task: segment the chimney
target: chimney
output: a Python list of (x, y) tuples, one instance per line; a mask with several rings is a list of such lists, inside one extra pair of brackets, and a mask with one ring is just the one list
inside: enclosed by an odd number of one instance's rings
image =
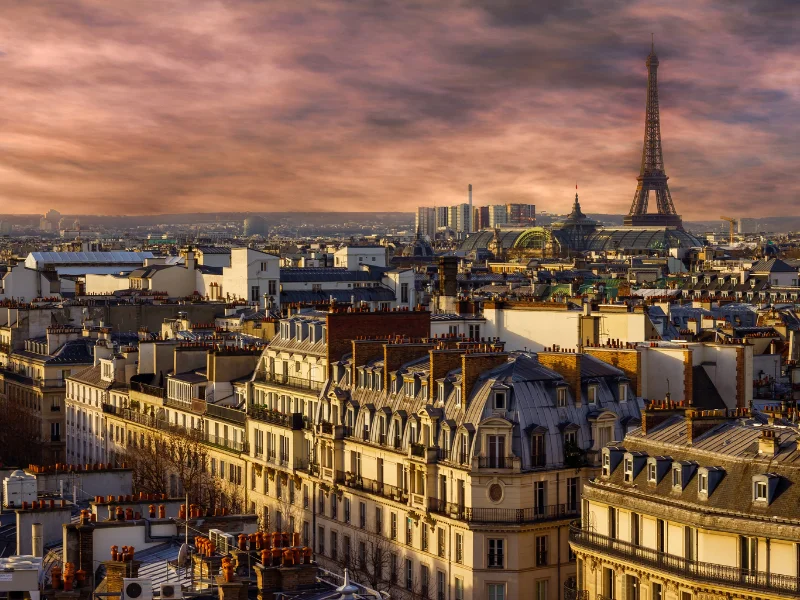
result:
[(355, 383), (357, 381), (356, 372), (357, 367), (363, 366), (373, 360), (384, 357), (384, 347), (388, 341), (384, 340), (352, 340), (352, 362), (351, 381)]
[(694, 440), (706, 433), (718, 425), (722, 424), (730, 420), (727, 409), (705, 410), (690, 409), (686, 411), (687, 438), (688, 444), (693, 444)]
[(384, 389), (390, 393), (390, 374), (399, 369), (402, 365), (419, 358), (433, 348), (433, 344), (429, 343), (418, 343), (414, 344), (402, 343), (384, 343)]
[(759, 439), (759, 454), (773, 458), (779, 449), (779, 444), (775, 435), (775, 431), (770, 429), (763, 430)]
[(186, 266), (187, 270), (193, 271), (196, 267), (194, 250), (190, 246), (187, 251), (186, 258)]
[(557, 372), (565, 379), (576, 402), (583, 402), (581, 391), (581, 354), (573, 352), (540, 352), (537, 354), (538, 362), (545, 367)]
[(471, 354), (467, 353), (462, 355), (462, 402), (465, 407), (468, 403), (469, 395), (478, 379), (481, 374), (505, 363), (508, 361), (508, 354), (499, 352), (497, 353), (481, 353)]
[(652, 401), (641, 414), (642, 418), (642, 433), (645, 435), (659, 426), (673, 416), (679, 414), (685, 413), (682, 403), (672, 402), (669, 397), (662, 401)]
[(43, 527), (42, 523), (32, 523), (32, 552), (33, 556), (38, 557), (43, 557)]
[(438, 398), (438, 386), (436, 381), (444, 377), (450, 371), (459, 368), (462, 363), (461, 359), (463, 352), (459, 350), (430, 350), (429, 355), (430, 366), (429, 369), (429, 397), (430, 401), (436, 401)]

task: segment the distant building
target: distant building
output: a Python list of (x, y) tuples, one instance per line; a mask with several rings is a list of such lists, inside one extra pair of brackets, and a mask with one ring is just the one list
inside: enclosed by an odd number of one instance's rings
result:
[(457, 233), (462, 234), (468, 231), (469, 225), (470, 209), (469, 204), (464, 203), (452, 206), (450, 206), (448, 210), (448, 227)]
[(523, 204), (511, 203), (506, 205), (506, 209), (507, 221), (509, 225), (518, 226), (533, 226), (536, 222), (536, 218), (535, 205), (529, 204)]
[(418, 207), (415, 218), (415, 230), (419, 236), (427, 236), (429, 239), (434, 240), (436, 231), (436, 221), (437, 209), (430, 207)]
[(475, 214), (474, 220), (475, 226), (475, 230), (479, 231), (483, 229), (487, 229), (489, 226), (489, 206), (482, 206), (474, 208)]
[(258, 235), (266, 237), (267, 233), (267, 225), (266, 220), (262, 217), (257, 215), (247, 216), (244, 222), (244, 233), (245, 237), (249, 237)]
[(489, 219), (489, 228), (496, 228), (506, 224), (508, 222), (505, 205), (488, 205)]

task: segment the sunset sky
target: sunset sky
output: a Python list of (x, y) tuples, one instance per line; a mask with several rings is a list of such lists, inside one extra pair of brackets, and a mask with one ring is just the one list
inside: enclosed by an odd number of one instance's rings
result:
[(154, 0), (2, 0), (0, 8), (0, 213), (36, 213), (52, 208), (71, 214), (128, 214), (219, 211), (374, 210), (412, 211), (416, 206), (465, 202), (468, 182), (474, 184), (475, 203), (531, 202), (540, 210), (568, 211), (577, 180), (585, 212), (627, 213), (635, 189), (642, 144), (647, 57), (651, 32), (656, 33), (665, 164), (676, 209), (686, 217), (797, 215), (800, 120), (799, 103), (800, 1), (612, 0), (370, 1)]

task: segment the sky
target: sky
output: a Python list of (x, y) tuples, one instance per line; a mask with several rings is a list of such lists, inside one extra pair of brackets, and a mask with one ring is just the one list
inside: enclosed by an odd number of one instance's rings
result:
[(678, 213), (689, 219), (797, 214), (800, 123), (798, 62), (800, 3), (795, 0), (489, 0), (365, 1), (267, 0), (0, 0), (0, 213), (43, 213), (50, 207), (67, 214), (138, 214), (229, 211), (414, 211), (415, 206), (466, 202), (468, 183), (473, 184), (475, 204), (522, 202), (537, 204), (537, 211), (568, 212), (577, 183), (585, 213), (627, 213), (633, 198), (642, 150), (647, 58), (652, 32), (660, 61), (659, 86), (665, 167)]

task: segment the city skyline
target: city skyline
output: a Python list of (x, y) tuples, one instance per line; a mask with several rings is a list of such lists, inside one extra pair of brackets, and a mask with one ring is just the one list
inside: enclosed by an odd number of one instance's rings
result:
[(797, 153), (797, 100), (792, 24), (799, 9), (788, 2), (742, 3), (733, 8), (716, 2), (659, 4), (635, 2), (595, 7), (589, 3), (502, 4), (445, 4), (425, 8), (402, 5), (372, 6), (325, 2), (300, 10), (285, 4), (192, 2), (192, 10), (144, 3), (132, 7), (86, 2), (67, 7), (19, 5), (7, 8), (1, 24), (0, 60), (4, 66), (4, 160), (0, 165), (0, 196), (6, 213), (42, 213), (52, 207), (65, 213), (110, 214), (285, 210), (288, 202), (303, 210), (387, 210), (412, 213), (420, 205), (452, 205), (467, 201), (466, 183), (474, 184), (474, 204), (530, 203), (550, 212), (567, 212), (576, 178), (586, 212), (625, 214), (632, 199), (641, 151), (647, 73), (644, 64), (653, 31), (660, 67), (661, 116), (665, 158), (677, 211), (690, 220), (719, 211), (751, 217), (791, 213), (799, 186), (790, 176)]

